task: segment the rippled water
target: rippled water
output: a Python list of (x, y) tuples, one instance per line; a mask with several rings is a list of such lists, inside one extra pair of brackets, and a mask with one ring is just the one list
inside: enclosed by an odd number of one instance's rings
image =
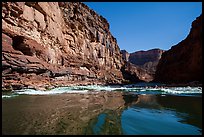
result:
[(32, 95), (46, 95), (53, 94), (72, 93), (86, 93), (90, 91), (116, 91), (129, 92), (137, 94), (153, 94), (172, 95), (186, 95), (184, 96), (197, 95), (202, 94), (202, 87), (161, 87), (156, 87), (152, 84), (146, 84), (140, 83), (142, 84), (136, 84), (120, 86), (119, 85), (109, 86), (92, 85), (84, 86), (76, 86), (64, 87), (60, 87), (45, 91), (30, 89), (15, 90), (15, 91), (5, 94), (2, 95), (2, 98), (6, 98), (13, 97), (23, 94)]
[(9, 92), (2, 92), (2, 130), (3, 134), (74, 134), (78, 135), (95, 134), (97, 135), (102, 134), (127, 135), (131, 134), (138, 135), (202, 135), (202, 87), (157, 87), (153, 84), (139, 83), (141, 84), (118, 86), (100, 86), (96, 85), (84, 86), (60, 87), (47, 91), (42, 91), (30, 89), (26, 89)]

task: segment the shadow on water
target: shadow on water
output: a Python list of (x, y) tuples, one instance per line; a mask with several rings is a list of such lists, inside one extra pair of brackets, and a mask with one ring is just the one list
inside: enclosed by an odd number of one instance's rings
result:
[(180, 134), (191, 134), (198, 135), (202, 133), (202, 97), (187, 96), (155, 95), (138, 95), (130, 93), (118, 92), (99, 92), (95, 93), (93, 94), (63, 94), (57, 95), (35, 96), (22, 95), (17, 97), (2, 100), (2, 130), (3, 134), (70, 134), (75, 135), (79, 134), (94, 135), (108, 135), (134, 134), (138, 135), (147, 134), (149, 135), (154, 134), (173, 134), (171, 135)]

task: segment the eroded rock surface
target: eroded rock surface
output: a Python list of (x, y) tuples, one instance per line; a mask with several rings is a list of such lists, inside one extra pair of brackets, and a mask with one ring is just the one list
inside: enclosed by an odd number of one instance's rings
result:
[(129, 53), (125, 50), (121, 50), (122, 57), (125, 61), (129, 61), (129, 59), (130, 53)]
[(157, 81), (169, 83), (183, 83), (195, 81), (202, 82), (202, 30), (202, 13), (200, 16), (196, 18), (196, 20), (192, 22), (192, 27), (188, 36), (182, 41), (176, 45), (171, 47), (171, 49), (162, 54), (162, 56), (157, 67), (156, 75), (155, 77), (155, 81)]
[(154, 74), (156, 70), (156, 67), (161, 57), (161, 56), (164, 52), (164, 50), (158, 49), (150, 49), (152, 50), (142, 51), (138, 51), (130, 54), (129, 59), (130, 62), (146, 70), (152, 74)]
[(133, 72), (135, 72), (138, 77), (139, 75), (139, 79), (144, 81), (148, 81), (148, 82), (153, 80), (156, 69), (157, 66), (163, 52), (165, 52), (164, 50), (158, 49), (150, 49), (152, 50), (144, 51), (137, 51), (133, 53), (129, 53), (125, 50), (121, 50), (122, 56), (125, 61), (129, 62), (129, 63), (125, 65), (129, 66), (125, 69), (127, 70), (128, 69)]
[(68, 2), (2, 2), (2, 80), (2, 87), (4, 88), (17, 89), (21, 87), (25, 87), (44, 88), (59, 85), (81, 84), (106, 83), (122, 83), (124, 80), (121, 69), (124, 64), (116, 39), (112, 35), (109, 30), (109, 23), (102, 17), (82, 3)]
[(146, 81), (144, 82), (149, 82), (153, 80), (153, 76), (146, 70), (136, 65), (129, 62), (125, 61), (125, 65), (123, 65), (121, 70), (124, 78), (130, 81), (127, 81), (127, 83), (131, 83), (142, 82)]

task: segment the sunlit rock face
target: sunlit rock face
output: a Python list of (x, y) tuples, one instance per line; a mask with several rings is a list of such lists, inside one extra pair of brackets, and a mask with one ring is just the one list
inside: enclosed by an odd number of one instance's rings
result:
[(155, 77), (155, 81), (157, 81), (169, 83), (180, 83), (196, 81), (202, 81), (202, 29), (202, 13), (200, 16), (196, 18), (196, 20), (192, 22), (192, 27), (188, 36), (182, 41), (176, 45), (171, 47), (171, 49), (162, 54), (162, 56), (157, 67), (156, 75)]
[(3, 69), (2, 76), (3, 81), (2, 86), (4, 87), (17, 88), (29, 86), (40, 87), (44, 85), (50, 86), (58, 84), (59, 85), (63, 85), (70, 82), (75, 83), (78, 81), (85, 81), (81, 84), (101, 82), (102, 83), (120, 83), (124, 80), (121, 69), (124, 63), (116, 40), (109, 31), (109, 23), (102, 17), (82, 3), (68, 2), (2, 2), (2, 67)]

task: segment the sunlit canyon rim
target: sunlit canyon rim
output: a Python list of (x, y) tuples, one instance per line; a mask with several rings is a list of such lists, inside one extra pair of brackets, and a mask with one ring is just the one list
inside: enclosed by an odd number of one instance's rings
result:
[[(202, 14), (192, 23), (192, 27), (190, 32), (186, 39), (174, 46), (169, 50), (165, 51), (161, 49), (153, 49), (146, 51), (137, 51), (133, 53), (128, 53), (120, 49), (116, 40), (109, 30), (109, 24), (107, 20), (84, 4), (79, 2), (2, 2), (2, 103), (2, 128), (3, 134), (186, 134), (200, 135), (202, 132), (202, 86), (202, 43), (201, 39), (202, 29)], [(144, 123), (152, 126), (147, 127)]]

